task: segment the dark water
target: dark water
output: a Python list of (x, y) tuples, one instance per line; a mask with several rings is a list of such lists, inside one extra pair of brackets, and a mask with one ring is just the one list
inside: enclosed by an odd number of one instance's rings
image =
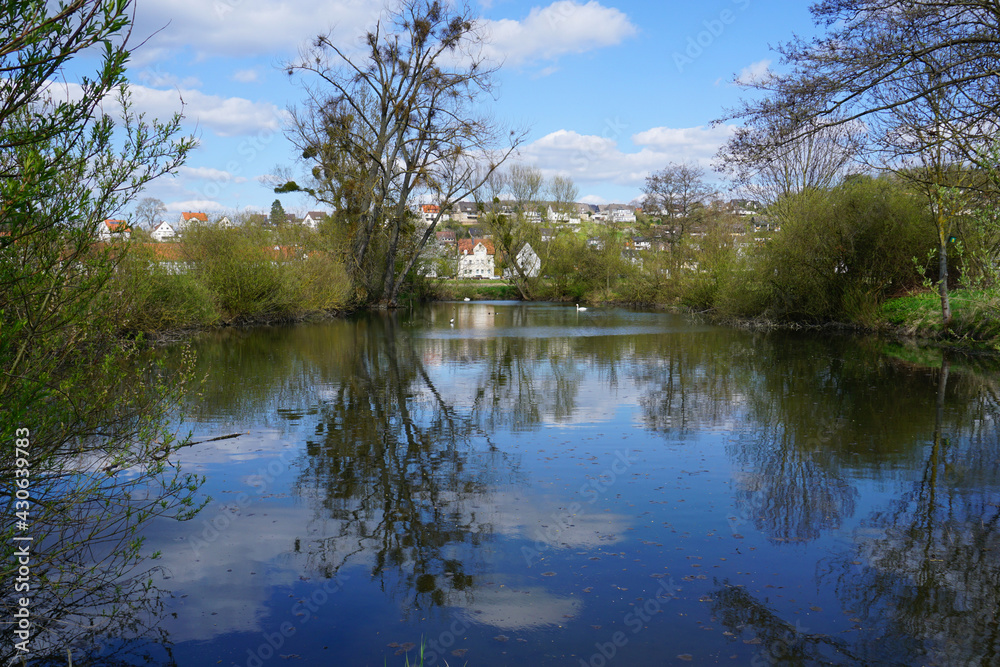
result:
[(481, 666), (733, 664), (939, 665), (1000, 664), (1000, 439), (998, 429), (1000, 373), (996, 361), (948, 358), (869, 340), (818, 335), (755, 334), (703, 325), (670, 315), (537, 304), (461, 303), (323, 324), (224, 332), (203, 337), (196, 346), (208, 382), (187, 423), (197, 438), (242, 431), (242, 437), (184, 449), (183, 463), (206, 474), (212, 502), (194, 522), (155, 524), (147, 546), (162, 550), (170, 590), (153, 664), (204, 665), (405, 665), (425, 642), (425, 664)]

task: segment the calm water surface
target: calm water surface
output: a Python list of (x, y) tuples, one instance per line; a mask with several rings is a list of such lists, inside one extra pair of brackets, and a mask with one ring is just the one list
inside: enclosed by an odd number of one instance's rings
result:
[(192, 523), (156, 523), (147, 544), (162, 551), (169, 590), (161, 639), (149, 649), (154, 665), (405, 665), (425, 643), (425, 664), (454, 666), (743, 664), (956, 665), (1000, 664), (1000, 447), (997, 361), (944, 359), (872, 340), (817, 335), (755, 334), (699, 324), (671, 315), (543, 304), (459, 303), (321, 324), (213, 333), (195, 343), (207, 384), (185, 423), (198, 439), (237, 432), (243, 436), (183, 450), (183, 464), (206, 475), (210, 505)]

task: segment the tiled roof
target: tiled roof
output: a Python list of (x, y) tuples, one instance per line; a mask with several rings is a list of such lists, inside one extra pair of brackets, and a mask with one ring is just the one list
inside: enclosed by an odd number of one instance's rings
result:
[(495, 255), (495, 248), (492, 240), (488, 239), (458, 239), (458, 248), (459, 254), (472, 254), (476, 245), (481, 244), (485, 246), (488, 255)]

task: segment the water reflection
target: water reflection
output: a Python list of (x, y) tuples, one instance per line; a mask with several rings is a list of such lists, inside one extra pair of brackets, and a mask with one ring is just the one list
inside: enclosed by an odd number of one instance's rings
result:
[[(882, 662), (955, 664), (996, 655), (1000, 549), (995, 532), (1000, 513), (997, 368), (987, 361), (940, 359), (934, 368), (874, 339), (752, 333), (698, 325), (664, 314), (592, 311), (586, 316), (563, 306), (454, 303), (317, 325), (215, 333), (199, 342), (199, 364), (210, 377), (201, 400), (189, 406), (194, 425), (204, 431), (249, 430), (255, 445), (226, 444), (198, 455), (251, 466), (287, 449), (287, 479), (267, 491), (289, 499), (266, 518), (253, 516), (188, 570), (184, 584), (208, 579), (223, 598), (227, 563), (248, 554), (273, 570), (268, 583), (308, 597), (309, 587), (363, 571), (365, 603), (379, 608), (371, 624), (436, 633), (428, 619), (486, 629), (475, 664), (493, 664), (495, 632), (527, 633), (504, 648), (533, 664), (565, 664), (571, 655), (591, 655), (595, 628), (614, 628), (639, 601), (652, 576), (682, 571), (672, 621), (622, 647), (622, 665), (690, 651), (669, 644), (698, 634), (701, 653), (729, 657), (734, 641), (747, 658), (781, 642), (788, 664)], [(266, 631), (290, 616), (268, 596), (268, 585), (254, 581), (240, 602), (245, 623), (228, 625), (230, 633)], [(592, 496), (586, 490), (622, 447), (640, 463)], [(531, 632), (565, 631), (549, 659), (540, 659)], [(365, 637), (363, 620), (330, 608), (320, 612)], [(794, 585), (818, 590), (816, 602), (776, 591)], [(371, 645), (347, 656), (363, 665)], [(198, 639), (210, 639), (213, 632), (202, 625)], [(700, 632), (723, 625), (729, 634)]]
[[(906, 653), (924, 656), (933, 664), (993, 664), (1000, 660), (1000, 508), (1000, 441), (997, 437), (997, 385), (995, 376), (981, 383), (953, 385), (950, 361), (946, 357), (937, 372), (937, 395), (930, 412), (934, 421), (921, 448), (922, 464), (913, 471), (918, 474), (888, 506), (872, 512), (858, 531), (855, 551), (835, 561), (829, 575), (846, 606), (855, 610), (861, 633), (867, 643), (885, 643), (907, 638)], [(967, 393), (973, 386), (977, 389), (959, 411), (951, 398), (953, 393)]]

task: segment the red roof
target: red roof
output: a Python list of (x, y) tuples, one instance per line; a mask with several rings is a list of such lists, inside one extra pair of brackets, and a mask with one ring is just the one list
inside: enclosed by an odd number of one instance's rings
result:
[(487, 255), (495, 255), (495, 250), (493, 242), (491, 239), (458, 239), (458, 250), (459, 254), (472, 254), (476, 245), (481, 244), (485, 246)]
[(103, 222), (110, 232), (120, 232), (129, 231), (129, 227), (127, 222), (123, 220), (116, 220), (108, 219)]
[(182, 212), (181, 215), (185, 221), (189, 221), (193, 219), (198, 220), (203, 222), (207, 222), (207, 215), (202, 212)]

